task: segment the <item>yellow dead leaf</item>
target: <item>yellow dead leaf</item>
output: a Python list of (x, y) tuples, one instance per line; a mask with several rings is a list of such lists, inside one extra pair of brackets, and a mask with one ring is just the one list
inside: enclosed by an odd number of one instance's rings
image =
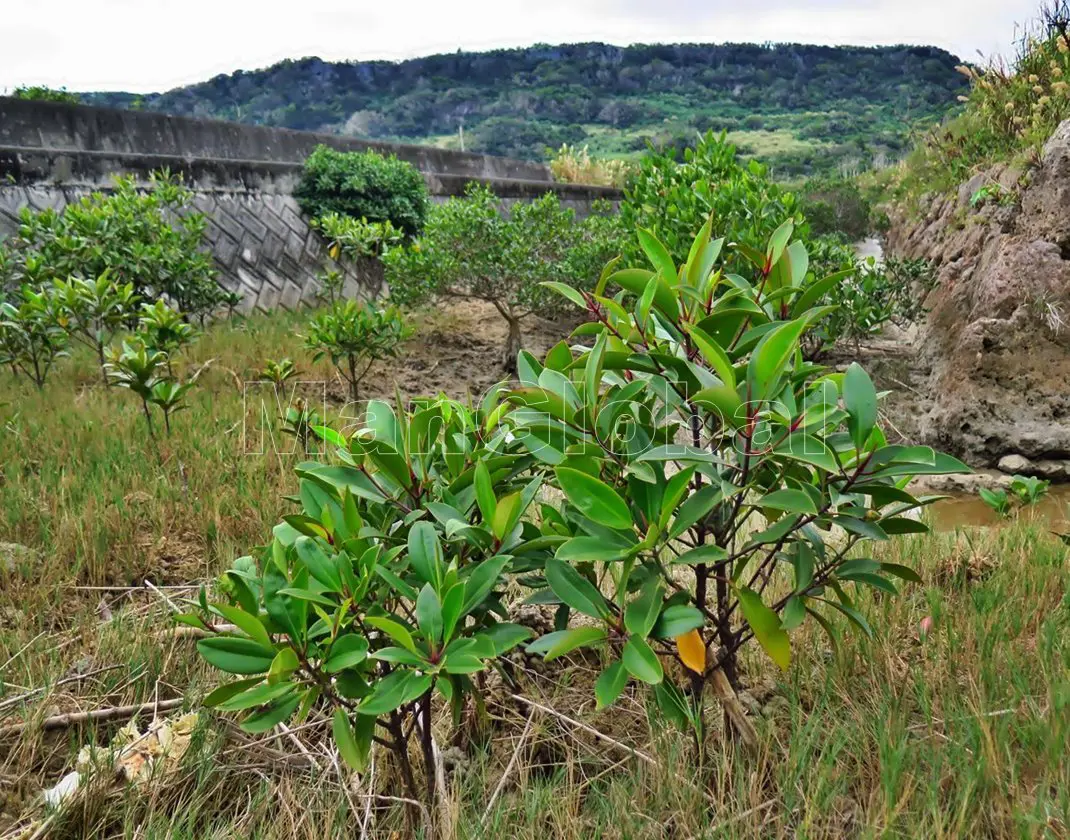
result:
[(697, 629), (693, 629), (688, 632), (675, 638), (678, 655), (686, 667), (695, 672), (700, 674), (704, 673), (706, 662), (706, 647)]

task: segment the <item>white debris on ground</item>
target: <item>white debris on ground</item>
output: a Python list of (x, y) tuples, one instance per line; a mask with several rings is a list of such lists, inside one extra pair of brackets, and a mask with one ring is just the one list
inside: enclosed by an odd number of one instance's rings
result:
[(117, 783), (131, 783), (143, 788), (172, 774), (176, 771), (189, 746), (192, 733), (198, 720), (198, 714), (190, 713), (174, 718), (167, 718), (154, 721), (143, 734), (133, 720), (118, 732), (107, 747), (88, 745), (81, 748), (75, 763), (76, 769), (62, 778), (56, 785), (43, 792), (45, 802), (52, 807), (57, 807), (70, 800), (93, 774), (111, 770)]

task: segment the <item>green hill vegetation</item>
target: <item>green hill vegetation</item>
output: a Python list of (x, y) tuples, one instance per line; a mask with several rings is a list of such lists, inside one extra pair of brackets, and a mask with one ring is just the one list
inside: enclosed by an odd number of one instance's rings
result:
[(538, 160), (565, 143), (587, 145), (594, 156), (639, 156), (649, 141), (662, 146), (692, 145), (697, 132), (725, 130), (743, 155), (761, 158), (779, 178), (860, 168), (900, 157), (910, 148), (912, 132), (938, 121), (968, 88), (968, 80), (954, 70), (960, 59), (936, 47), (831, 47), (790, 44), (698, 44), (617, 46), (588, 43), (430, 56), (401, 62), (327, 62), (315, 57), (284, 61), (265, 69), (221, 75), (203, 83), (145, 96), (122, 93), (83, 93), (86, 102), (264, 124), (458, 147), (463, 133), (465, 149)]

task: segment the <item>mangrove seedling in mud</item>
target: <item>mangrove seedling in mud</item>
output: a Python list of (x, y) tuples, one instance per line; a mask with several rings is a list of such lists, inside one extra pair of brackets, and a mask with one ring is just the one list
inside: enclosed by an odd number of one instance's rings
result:
[(359, 385), (376, 359), (395, 358), (401, 344), (411, 333), (398, 309), (392, 306), (379, 309), (354, 300), (337, 303), (310, 322), (305, 340), (306, 347), (314, 352), (314, 361), (328, 356), (348, 386), (350, 400), (359, 400)]
[(978, 492), (980, 499), (1001, 517), (1008, 517), (1022, 508), (1031, 508), (1040, 503), (1047, 495), (1051, 482), (1037, 477), (1014, 474), (1008, 488), (980, 488)]
[[(317, 708), (331, 713), (338, 752), (361, 772), (374, 742), (391, 751), (409, 797), (429, 803), (437, 797), (431, 706), (446, 703), (457, 726), (467, 705), (481, 709), (481, 672), (532, 634), (511, 620), (519, 598), (556, 611), (556, 630), (528, 643), (528, 650), (552, 660), (582, 648), (598, 649), (604, 665), (593, 689), (598, 708), (612, 706), (630, 682), (649, 687), (656, 709), (692, 734), (700, 767), (704, 766), (707, 699), (720, 699), (744, 742), (754, 735), (734, 693), (743, 683), (738, 652), (752, 640), (784, 671), (792, 665), (792, 634), (810, 620), (834, 637), (841, 620), (871, 633), (855, 599), (862, 588), (896, 594), (896, 580), (918, 580), (912, 568), (867, 557), (866, 546), (927, 528), (910, 514), (936, 499), (905, 489), (914, 475), (965, 471), (963, 463), (925, 447), (890, 445), (878, 424), (878, 392), (861, 366), (839, 373), (805, 361), (800, 342), (830, 309), (815, 305), (838, 279), (809, 280), (807, 255), (788, 222), (776, 230), (763, 249), (743, 248), (736, 255), (752, 267), (746, 277), (719, 270), (723, 242), (702, 229), (681, 265), (649, 231), (638, 234), (650, 268), (607, 269), (591, 292), (556, 283), (550, 287), (592, 318), (539, 362), (527, 352), (518, 356), (519, 385), (496, 385), (474, 406), (439, 398), (396, 407), (372, 400), (351, 437), (326, 427), (316, 430), (334, 450), (335, 464), (299, 464), (299, 510), (275, 527), (270, 544), (235, 562), (220, 588), (225, 600), (209, 601), (205, 592), (184, 620), (213, 634), (198, 644), (208, 662), (240, 678), (215, 690), (207, 701), (226, 711), (245, 712), (244, 728), (257, 733)], [(689, 676), (684, 686), (674, 683), (665, 661), (676, 660)], [(239, 629), (211, 632), (216, 616)], [(419, 767), (410, 760), (409, 737), (419, 744)]]

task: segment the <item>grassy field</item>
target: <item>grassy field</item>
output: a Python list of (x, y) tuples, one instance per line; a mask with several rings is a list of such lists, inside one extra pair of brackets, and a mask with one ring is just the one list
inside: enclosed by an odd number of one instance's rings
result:
[[(570, 721), (496, 692), (490, 705), (494, 729), (490, 747), (451, 757), (446, 820), (456, 837), (579, 838), (818, 837), (1069, 837), (1070, 827), (1070, 584), (1066, 547), (1041, 526), (1022, 522), (1002, 529), (966, 530), (896, 540), (885, 548), (886, 558), (916, 567), (925, 579), (895, 599), (864, 596), (864, 611), (879, 634), (873, 641), (846, 633), (836, 648), (810, 624), (803, 629), (792, 670), (783, 676), (752, 650), (743, 673), (761, 743), (750, 753), (713, 727), (707, 766), (695, 765), (689, 743), (650, 715), (642, 694), (629, 695), (609, 713), (595, 713), (591, 687), (599, 665), (591, 658), (556, 664), (519, 661), (524, 698), (561, 710)], [(172, 633), (167, 598), (179, 600), (269, 533), (296, 487), (291, 470), (302, 454), (255, 454), (257, 437), (241, 435), (246, 419), (259, 419), (259, 400), (246, 401), (243, 387), (267, 357), (292, 356), (308, 377), (329, 379), (328, 368), (313, 366), (298, 348), (301, 316), (276, 315), (212, 327), (179, 367), (202, 372), (189, 410), (176, 416), (174, 434), (155, 449), (132, 395), (103, 388), (88, 356), (67, 360), (42, 393), (4, 373), (0, 379), (0, 542), (27, 548), (0, 547), (0, 838), (410, 837), (402, 804), (381, 798), (394, 771), (384, 753), (370, 779), (354, 780), (335, 769), (324, 726), (253, 740), (213, 713), (202, 712), (180, 767), (139, 787), (116, 784), (105, 774), (52, 817), (39, 796), (69, 771), (84, 744), (108, 744), (123, 723), (71, 725), (45, 732), (35, 725), (49, 715), (182, 698), (190, 711), (219, 678), (197, 658), (192, 638)], [(440, 322), (421, 320), (415, 342), (433, 342)], [(391, 393), (391, 374), (378, 370), (374, 388)], [(441, 714), (441, 743), (449, 742), (449, 714)], [(20, 733), (3, 728), (29, 722)]]

